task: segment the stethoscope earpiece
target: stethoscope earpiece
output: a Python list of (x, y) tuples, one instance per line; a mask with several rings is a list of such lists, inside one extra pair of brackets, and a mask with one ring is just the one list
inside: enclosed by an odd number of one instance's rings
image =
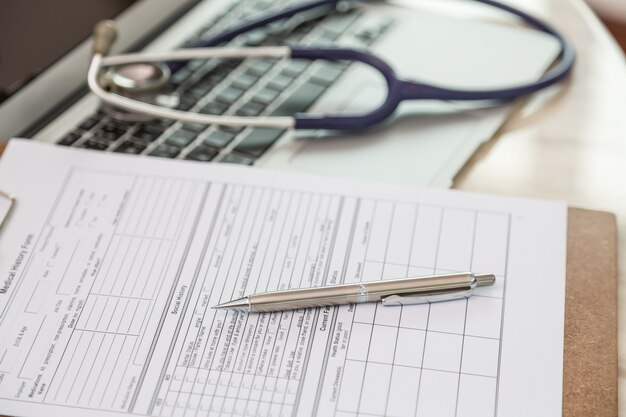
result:
[(117, 38), (117, 29), (115, 23), (111, 20), (102, 20), (97, 23), (94, 28), (92, 52), (104, 56), (108, 55), (112, 46)]

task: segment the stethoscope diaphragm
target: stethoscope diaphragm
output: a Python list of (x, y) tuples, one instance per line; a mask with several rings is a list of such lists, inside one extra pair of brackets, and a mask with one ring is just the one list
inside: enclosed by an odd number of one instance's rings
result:
[(161, 62), (139, 62), (109, 67), (104, 74), (105, 79), (110, 82), (111, 89), (135, 93), (156, 91), (165, 86), (170, 78), (171, 72), (167, 65)]

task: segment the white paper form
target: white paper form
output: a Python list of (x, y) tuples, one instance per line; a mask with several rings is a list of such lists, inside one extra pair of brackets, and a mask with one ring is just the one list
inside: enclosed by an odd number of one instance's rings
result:
[[(253, 168), (163, 160), (77, 150), (13, 140), (0, 162), (0, 189), (17, 194), (17, 207), (0, 236), (0, 415), (120, 416), (125, 415), (178, 416), (557, 416), (561, 411), (566, 215), (564, 204), (365, 183), (271, 172)], [(496, 286), (479, 289), (470, 299), (419, 306), (384, 307), (378, 303), (264, 314), (248, 314), (211, 310), (215, 304), (255, 292), (468, 270), (497, 275)]]

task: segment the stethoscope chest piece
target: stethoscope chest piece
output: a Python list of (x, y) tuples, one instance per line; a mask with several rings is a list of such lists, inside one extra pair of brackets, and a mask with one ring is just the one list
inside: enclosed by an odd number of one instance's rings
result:
[(104, 82), (109, 85), (111, 90), (123, 93), (144, 93), (158, 90), (167, 84), (171, 74), (168, 66), (161, 62), (140, 62), (113, 66), (108, 68), (103, 74)]
[[(139, 62), (112, 66), (102, 71), (99, 77), (99, 84), (105, 89), (111, 92), (123, 95), (127, 97), (165, 107), (172, 108), (176, 107), (179, 102), (178, 94), (161, 94), (163, 88), (167, 85), (171, 75), (171, 71), (165, 63), (159, 62)], [(104, 112), (117, 120), (129, 122), (144, 122), (152, 119), (155, 117), (139, 112), (128, 111), (119, 107), (105, 103), (103, 107)]]

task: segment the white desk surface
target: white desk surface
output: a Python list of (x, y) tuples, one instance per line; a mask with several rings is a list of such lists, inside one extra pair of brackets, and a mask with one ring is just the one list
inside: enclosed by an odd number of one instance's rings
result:
[(577, 48), (578, 58), (576, 68), (566, 87), (542, 94), (531, 101), (506, 124), (499, 135), (483, 147), (457, 177), (454, 188), (497, 194), (565, 200), (570, 206), (614, 212), (618, 218), (619, 275), (618, 339), (619, 351), (619, 415), (626, 415), (626, 278), (625, 266), (626, 258), (626, 112), (626, 59), (617, 44), (597, 18), (581, 0), (509, 0), (517, 5), (550, 21), (567, 35)]

